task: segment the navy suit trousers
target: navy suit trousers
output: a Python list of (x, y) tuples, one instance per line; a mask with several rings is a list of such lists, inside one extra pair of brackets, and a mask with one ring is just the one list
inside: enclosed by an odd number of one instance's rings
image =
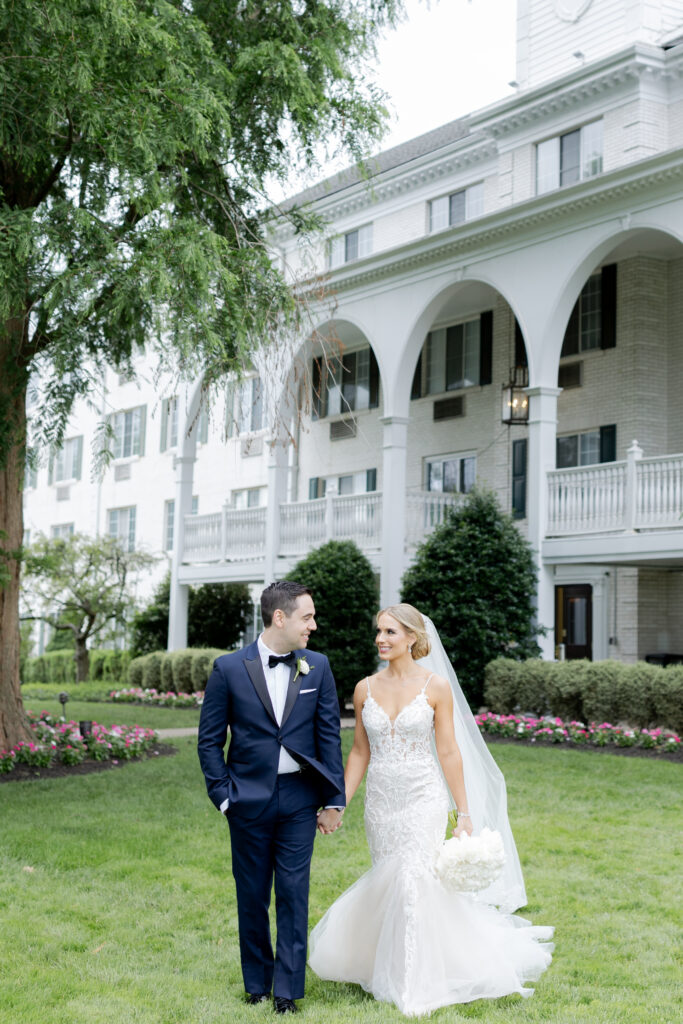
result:
[[(302, 998), (304, 994), (307, 942), (309, 878), (320, 796), (316, 772), (306, 772), (279, 775), (272, 798), (258, 817), (251, 819), (240, 818), (238, 807), (228, 811), (233, 873), (236, 885), (241, 962), (245, 988), (248, 993), (268, 993), (292, 999)], [(269, 910), (273, 880), (275, 885), (277, 937), (275, 958), (272, 949), (269, 919)]]

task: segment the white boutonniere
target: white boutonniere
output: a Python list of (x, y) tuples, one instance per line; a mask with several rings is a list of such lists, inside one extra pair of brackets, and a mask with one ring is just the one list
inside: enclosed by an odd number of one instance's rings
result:
[(311, 666), (307, 662), (305, 656), (304, 656), (297, 659), (297, 669), (293, 680), (295, 683), (300, 674), (306, 676), (311, 670)]

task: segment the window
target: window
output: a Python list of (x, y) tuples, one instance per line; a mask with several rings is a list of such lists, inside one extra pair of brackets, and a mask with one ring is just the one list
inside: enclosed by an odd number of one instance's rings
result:
[(163, 400), (162, 405), (161, 433), (160, 448), (162, 452), (170, 448), (176, 447), (178, 442), (178, 400), (177, 395)]
[(537, 144), (537, 194), (542, 194), (557, 188), (567, 186), (602, 173), (603, 151), (603, 139), (602, 120), (597, 120), (573, 131), (552, 138)]
[(239, 509), (243, 509), (257, 507), (261, 506), (263, 503), (262, 499), (264, 495), (265, 489), (260, 486), (255, 488), (251, 488), (236, 490), (232, 491), (232, 503), (234, 508)]
[(331, 478), (315, 477), (309, 479), (309, 500), (326, 497), (328, 480), (336, 480), (337, 486), (337, 494), (342, 495), (349, 495), (373, 492), (377, 490), (377, 472), (376, 468)]
[(443, 196), (429, 202), (429, 232), (435, 232), (451, 226), (463, 223), (482, 215), (484, 211), (484, 188), (483, 183), (478, 183), (460, 191)]
[(71, 480), (77, 480), (81, 478), (82, 464), (83, 436), (79, 436), (65, 441), (50, 463), (48, 475), (49, 484)]
[(556, 465), (558, 469), (589, 465), (615, 461), (616, 457), (616, 425), (607, 425), (595, 430), (570, 435), (558, 436), (556, 440)]
[(341, 357), (326, 359), (319, 357), (314, 359), (312, 367), (313, 404), (313, 419), (321, 419), (330, 415), (375, 408), (379, 406), (379, 368), (373, 351), (369, 346), (354, 352), (346, 353)]
[(239, 382), (231, 386), (228, 395), (228, 437), (257, 432), (263, 428), (263, 398), (261, 381), (258, 375)]
[(58, 524), (50, 526), (50, 535), (52, 539), (59, 538), (66, 539), (74, 534), (74, 523), (65, 523), (63, 524)]
[(491, 384), (492, 375), (492, 311), (487, 311), (475, 320), (431, 331), (428, 335), (415, 371), (411, 394), (412, 399), (477, 385)]
[(512, 442), (512, 507), (513, 517), (517, 519), (525, 518), (526, 514), (527, 448), (527, 439), (520, 439)]
[(561, 357), (566, 357), (587, 351), (612, 348), (616, 346), (617, 264), (610, 264), (591, 276), (585, 284), (573, 309), (566, 328)]
[(145, 405), (130, 410), (119, 412), (111, 416), (110, 421), (114, 434), (113, 454), (115, 459), (126, 458), (137, 455), (144, 455), (146, 409)]
[[(172, 552), (174, 540), (175, 502), (172, 498), (164, 503), (164, 550)], [(191, 514), (196, 515), (198, 511), (198, 497), (193, 495), (192, 500)]]
[(369, 255), (372, 251), (372, 245), (373, 235), (372, 224), (369, 224), (331, 239), (329, 243), (329, 268), (333, 269), (344, 264)]
[(136, 510), (135, 506), (127, 507), (108, 510), (108, 531), (109, 536), (118, 538), (121, 542), (125, 550), (130, 551), (134, 550), (135, 544)]
[(472, 455), (454, 455), (425, 460), (425, 486), (428, 491), (468, 493), (474, 487), (476, 476), (476, 457)]

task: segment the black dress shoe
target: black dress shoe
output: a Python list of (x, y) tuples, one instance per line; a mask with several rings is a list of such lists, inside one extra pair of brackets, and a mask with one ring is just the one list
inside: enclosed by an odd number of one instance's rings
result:
[(249, 1005), (254, 1005), (262, 1003), (268, 1001), (269, 997), (269, 993), (246, 993), (245, 998), (245, 1002)]
[(290, 998), (274, 996), (274, 1009), (276, 1013), (282, 1014), (299, 1012), (295, 1002)]

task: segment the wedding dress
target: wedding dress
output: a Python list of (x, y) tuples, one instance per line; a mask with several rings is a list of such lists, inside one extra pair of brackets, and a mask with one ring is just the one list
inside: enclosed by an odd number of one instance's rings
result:
[(550, 962), (552, 945), (538, 943), (552, 936), (553, 928), (531, 926), (527, 921), (502, 913), (473, 895), (447, 893), (434, 872), (435, 861), (445, 836), (449, 798), (432, 743), (434, 714), (425, 692), (429, 681), (392, 721), (372, 695), (369, 682), (361, 716), (372, 750), (366, 781), (365, 825), (373, 866), (338, 899), (315, 927), (310, 938), (310, 967), (323, 979), (360, 984), (378, 1000), (394, 1003), (404, 1015), (416, 1016), (450, 1004), (517, 993), (526, 996), (534, 992), (523, 983), (538, 978)]

